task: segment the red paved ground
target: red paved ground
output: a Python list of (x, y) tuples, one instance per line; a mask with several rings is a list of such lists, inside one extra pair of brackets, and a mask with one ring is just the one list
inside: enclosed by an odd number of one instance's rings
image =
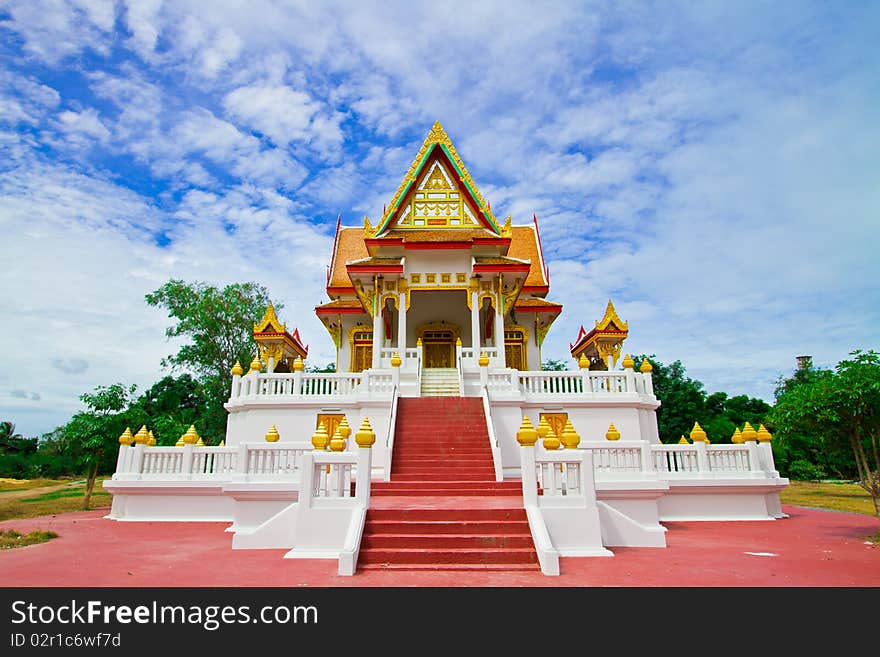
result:
[[(336, 575), (336, 561), (282, 559), (285, 550), (231, 550), (231, 534), (223, 531), (229, 523), (159, 523), (117, 522), (102, 518), (108, 509), (2, 522), (0, 529), (14, 528), (25, 533), (36, 528), (56, 531), (60, 538), (38, 545), (0, 552), (0, 586), (25, 586), (324, 586), (569, 586), (880, 586), (880, 547), (864, 543), (864, 536), (880, 531), (880, 518), (787, 506), (788, 519), (762, 522), (666, 522), (668, 548), (615, 548), (613, 558), (562, 558), (560, 577), (546, 577), (537, 573), (421, 572), (365, 572), (349, 578)], [(750, 555), (746, 553), (770, 553), (776, 556)]]

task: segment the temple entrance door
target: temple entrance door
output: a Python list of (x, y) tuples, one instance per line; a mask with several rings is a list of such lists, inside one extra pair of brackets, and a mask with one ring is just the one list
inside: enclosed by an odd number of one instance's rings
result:
[(505, 357), (507, 366), (519, 370), (524, 370), (522, 352), (522, 343), (508, 343), (505, 344)]
[(350, 372), (360, 372), (372, 368), (372, 338), (373, 334), (371, 330), (360, 330), (359, 327), (355, 327), (350, 336), (351, 350)]
[(450, 368), (455, 367), (453, 354), (454, 352), (454, 339), (452, 331), (425, 331), (422, 336), (424, 368)]

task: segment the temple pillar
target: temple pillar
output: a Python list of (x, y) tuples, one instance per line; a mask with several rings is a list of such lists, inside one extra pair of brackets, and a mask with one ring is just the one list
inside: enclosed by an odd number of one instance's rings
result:
[(479, 350), (481, 346), (480, 341), (480, 323), (479, 318), (478, 291), (470, 292), (471, 296), (471, 320), (472, 346), (475, 358), (479, 358)]
[(503, 301), (499, 293), (499, 300), (496, 304), (495, 325), (494, 329), (495, 339), (495, 343), (498, 350), (498, 362), (501, 367), (506, 367), (505, 339), (504, 330), (504, 318), (501, 309), (501, 305)]
[(382, 320), (382, 313), (378, 311), (374, 314), (373, 321), (372, 366), (373, 369), (378, 369), (381, 365), (381, 350), (384, 343), (384, 323)]
[(398, 327), (397, 350), (405, 365), (406, 362), (406, 357), (405, 353), (406, 347), (406, 316), (407, 312), (406, 307), (406, 292), (399, 293)]

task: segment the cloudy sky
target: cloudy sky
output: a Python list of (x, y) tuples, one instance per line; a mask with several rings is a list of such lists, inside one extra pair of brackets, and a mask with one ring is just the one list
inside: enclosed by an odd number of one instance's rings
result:
[(29, 435), (49, 431), (78, 408), (78, 394), (115, 381), (148, 385), (162, 374), (158, 360), (175, 349), (163, 338), (167, 317), (144, 303), (144, 295), (172, 277), (217, 283), (256, 280), (286, 304), (281, 319), (299, 327), (317, 365), (333, 360), (331, 341), (311, 310), (326, 299), (322, 288), (337, 214), (350, 226), (380, 215), (435, 119), (443, 123), (496, 215), (526, 224), (537, 213), (551, 275), (551, 297), (566, 307), (545, 342), (544, 357), (565, 358), (579, 327), (599, 319), (609, 296), (631, 328), (626, 351), (654, 353), (665, 363), (678, 359), (710, 389), (771, 398), (774, 379), (793, 370), (795, 355), (810, 354), (819, 365), (832, 365), (854, 348), (880, 348), (880, 49), (880, 4), (787, 2), (329, 2), (141, 0), (0, 0), (0, 229), (7, 255), (0, 274), (0, 415)]

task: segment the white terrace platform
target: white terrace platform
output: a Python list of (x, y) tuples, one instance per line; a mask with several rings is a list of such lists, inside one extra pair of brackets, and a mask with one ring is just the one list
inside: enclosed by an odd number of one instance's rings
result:
[[(665, 547), (663, 520), (769, 520), (783, 517), (777, 493), (789, 483), (775, 471), (770, 442), (751, 441), (741, 445), (659, 444), (655, 410), (660, 405), (653, 393), (650, 372), (623, 371), (531, 372), (466, 365), (469, 355), (459, 353), (461, 390), (467, 395), (482, 397), (497, 479), (522, 479), (524, 505), (544, 573), (557, 574), (559, 556), (607, 556), (614, 546)], [(228, 521), (234, 548), (289, 548), (288, 557), (338, 558), (341, 573), (353, 574), (370, 495), (370, 480), (390, 480), (398, 397), (419, 395), (419, 353), (415, 354), (412, 366), (343, 374), (267, 374), (256, 371), (234, 378), (228, 404), (229, 418), (226, 446), (150, 447), (144, 444), (121, 445), (116, 472), (104, 485), (114, 496), (110, 519), (135, 521)], [(368, 420), (376, 440), (367, 448), (349, 444), (340, 452), (315, 451), (310, 439), (318, 413), (341, 412), (353, 428)], [(520, 441), (524, 416), (537, 420), (544, 413), (564, 412), (582, 438), (576, 448), (552, 451)], [(281, 439), (273, 444), (262, 440), (268, 426), (276, 425)], [(621, 440), (604, 439), (610, 421), (620, 430)]]

